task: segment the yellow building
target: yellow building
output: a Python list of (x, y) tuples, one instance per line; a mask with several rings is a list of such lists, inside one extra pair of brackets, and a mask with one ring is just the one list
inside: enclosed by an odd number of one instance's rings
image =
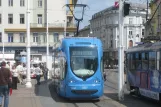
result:
[[(157, 8), (159, 3), (161, 1), (159, 0), (153, 0), (150, 2), (151, 16), (150, 18), (152, 18), (151, 22), (151, 26), (152, 32), (149, 33), (153, 34), (150, 36), (161, 36), (161, 27), (160, 26), (161, 22), (160, 18), (161, 10), (160, 5), (158, 9)], [(156, 9), (158, 10), (156, 11), (156, 10)], [(155, 12), (155, 11), (157, 12), (155, 13)], [(154, 12), (155, 14), (154, 16)]]

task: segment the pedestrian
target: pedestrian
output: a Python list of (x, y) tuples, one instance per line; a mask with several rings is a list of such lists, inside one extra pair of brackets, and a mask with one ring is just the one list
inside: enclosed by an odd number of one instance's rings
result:
[(22, 76), (23, 68), (22, 64), (19, 62), (17, 67), (16, 68), (18, 72), (18, 79), (21, 85), (22, 83), (23, 85), (23, 80)]
[(17, 90), (18, 77), (18, 72), (15, 66), (13, 66), (12, 69), (11, 73), (12, 71), (12, 88)]
[(7, 68), (11, 71), (11, 66), (10, 62), (7, 62), (6, 67)]
[(22, 76), (22, 83), (25, 84), (26, 82), (26, 80), (27, 68), (25, 63), (23, 63), (23, 67)]
[(36, 67), (35, 70), (36, 77), (37, 83), (37, 85), (40, 85), (40, 80), (42, 73), (42, 71), (38, 65), (37, 63), (35, 66)]
[(48, 77), (47, 79), (49, 69), (44, 65), (43, 72), (45, 82), (46, 80), (47, 82)]
[(6, 62), (3, 61), (1, 64), (0, 73), (0, 107), (2, 107), (2, 101), (4, 96), (4, 107), (8, 107), (9, 103), (9, 92), (10, 88), (13, 88), (11, 87), (12, 79), (11, 80), (12, 76), (10, 71), (7, 67), (6, 69)]
[(106, 72), (104, 70), (103, 74), (104, 78), (104, 81), (106, 81)]

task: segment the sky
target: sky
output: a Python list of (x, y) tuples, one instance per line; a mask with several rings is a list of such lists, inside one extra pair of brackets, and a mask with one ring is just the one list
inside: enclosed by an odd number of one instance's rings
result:
[[(86, 9), (83, 19), (85, 19), (81, 22), (80, 23), (80, 29), (84, 28), (85, 26), (89, 25), (89, 20), (91, 19), (92, 15), (104, 9), (114, 5), (114, 4), (116, 0), (78, 0), (78, 3), (81, 4), (85, 4), (89, 6), (89, 8), (86, 8)], [(130, 0), (128, 1), (135, 2), (144, 3), (145, 4), (147, 0)]]

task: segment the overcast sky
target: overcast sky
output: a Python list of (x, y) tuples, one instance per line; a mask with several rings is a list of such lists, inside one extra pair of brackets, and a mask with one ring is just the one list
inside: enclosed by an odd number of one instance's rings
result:
[[(87, 7), (84, 15), (84, 19), (80, 24), (80, 29), (84, 28), (83, 27), (88, 25), (89, 23), (88, 19), (89, 20), (90, 20), (93, 14), (98, 12), (113, 5), (114, 5), (114, 4), (116, 0), (78, 0), (78, 3), (86, 4), (90, 7), (88, 9)], [(130, 0), (128, 1), (143, 3), (145, 4), (147, 0)]]

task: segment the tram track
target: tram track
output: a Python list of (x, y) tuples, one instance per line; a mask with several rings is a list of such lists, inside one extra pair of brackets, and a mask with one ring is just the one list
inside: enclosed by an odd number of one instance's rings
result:
[(90, 103), (85, 103), (81, 102), (83, 103), (75, 103), (74, 104), (73, 103), (74, 107), (102, 107), (96, 103), (88, 102)]

